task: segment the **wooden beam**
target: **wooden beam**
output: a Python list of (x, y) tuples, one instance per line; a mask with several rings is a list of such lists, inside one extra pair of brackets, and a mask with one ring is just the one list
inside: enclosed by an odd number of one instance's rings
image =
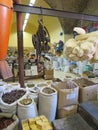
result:
[(56, 10), (47, 8), (38, 7), (25, 5), (19, 4), (14, 4), (14, 10), (15, 12), (28, 13), (39, 15), (51, 16), (56, 17), (66, 18), (70, 18), (82, 20), (93, 21), (97, 22), (98, 20), (98, 16), (93, 15), (83, 14), (73, 12), (69, 12), (60, 10)]

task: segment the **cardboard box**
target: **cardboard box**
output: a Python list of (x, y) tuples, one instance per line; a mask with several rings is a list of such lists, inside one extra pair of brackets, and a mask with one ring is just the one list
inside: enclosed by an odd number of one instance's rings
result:
[(54, 78), (54, 76), (52, 75), (44, 75), (44, 78), (49, 80)]
[(77, 104), (78, 104), (78, 95), (79, 87), (75, 84), (73, 83), (75, 82), (68, 81), (66, 82), (60, 82), (56, 83), (58, 82), (55, 83), (55, 82), (50, 85), (58, 91), (58, 109), (61, 109), (63, 107), (72, 105)]
[(52, 69), (46, 70), (45, 68), (44, 73), (46, 75), (54, 75), (54, 70)]
[(98, 84), (96, 84), (88, 79), (84, 78), (80, 78), (73, 81), (79, 86), (79, 100), (78, 98), (79, 102), (80, 103), (87, 101), (97, 100), (97, 94), (98, 88)]
[(60, 109), (57, 110), (57, 118), (63, 118), (69, 116), (71, 116), (77, 113), (77, 105), (72, 105), (70, 106), (64, 107)]
[(88, 86), (83, 88), (79, 88), (79, 103), (86, 101), (98, 100), (97, 99), (97, 90), (98, 92), (97, 88), (98, 90), (98, 85), (91, 85), (93, 86)]

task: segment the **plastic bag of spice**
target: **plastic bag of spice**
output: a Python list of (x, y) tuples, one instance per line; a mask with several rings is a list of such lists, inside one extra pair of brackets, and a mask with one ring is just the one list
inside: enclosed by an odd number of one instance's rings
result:
[(18, 128), (19, 120), (17, 116), (9, 113), (0, 113), (0, 130), (18, 130)]

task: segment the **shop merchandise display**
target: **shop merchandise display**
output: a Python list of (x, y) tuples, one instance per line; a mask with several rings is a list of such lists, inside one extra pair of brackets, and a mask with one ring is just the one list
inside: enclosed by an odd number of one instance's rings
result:
[(87, 60), (92, 61), (90, 62), (97, 61), (98, 59), (98, 50), (97, 52), (98, 48), (98, 37), (97, 39), (98, 35), (98, 31), (94, 31), (96, 32), (93, 32), (85, 34), (78, 35), (74, 38), (69, 39), (65, 44), (64, 49), (64, 53), (66, 56), (68, 58), (73, 61), (83, 61)]
[[(57, 92), (54, 88), (50, 87), (43, 87), (40, 92), (39, 95), (38, 107), (39, 115), (44, 115), (51, 121), (53, 121), (55, 119), (56, 115), (57, 101)], [(46, 104), (48, 105), (45, 105)]]
[(38, 114), (36, 105), (34, 101), (34, 100), (27, 96), (28, 97), (24, 97), (26, 98), (20, 100), (19, 102), (18, 100), (17, 109), (17, 114), (20, 121), (30, 118), (36, 117)]
[(72, 80), (79, 86), (79, 95), (78, 99), (79, 103), (80, 103), (88, 101), (97, 100), (97, 94), (98, 84), (97, 84), (92, 81), (91, 81), (87, 78), (81, 78), (83, 77)]
[(4, 117), (0, 119), (0, 129), (3, 129), (10, 125), (13, 121), (11, 118), (6, 118)]
[(26, 92), (22, 90), (14, 90), (9, 93), (6, 93), (2, 95), (2, 98), (3, 102), (8, 103), (6, 104), (10, 104), (16, 101), (22, 97)]
[[(20, 85), (17, 83), (13, 83), (13, 87), (4, 93), (5, 89), (3, 92), (1, 90), (0, 108), (2, 114), (3, 112), (10, 113), (8, 112), (16, 114), (19, 120), (20, 124), (22, 121), (22, 130), (28, 130), (36, 128), (38, 130), (53, 130), (53, 127), (51, 123), (49, 123), (55, 120), (75, 115), (77, 113), (78, 105), (80, 102), (80, 98), (83, 94), (83, 101), (89, 100), (89, 101), (93, 100), (91, 98), (92, 95), (89, 95), (89, 94), (92, 91), (89, 91), (93, 89), (96, 93), (92, 93), (95, 97), (97, 93), (96, 88), (97, 90), (97, 84), (94, 83), (85, 79), (79, 78), (72, 79), (74, 78), (72, 78), (67, 81), (64, 81), (64, 82), (59, 79), (52, 79), (54, 80), (50, 82), (48, 81), (36, 83), (32, 82), (28, 81), (30, 82), (25, 83), (25, 92), (23, 88), (19, 88)], [(46, 120), (47, 117), (48, 122), (43, 122), (41, 118), (40, 119), (41, 115), (44, 115)], [(89, 99), (86, 95), (85, 97), (85, 92), (87, 92), (88, 94), (90, 98)], [(11, 101), (4, 102), (4, 98), (5, 100), (6, 98), (10, 100)], [(82, 94), (79, 93), (81, 93), (80, 88), (85, 89), (85, 91), (82, 91)], [(33, 123), (32, 125), (28, 123), (31, 119)], [(9, 96), (10, 94), (10, 98), (8, 98), (8, 94)], [(17, 96), (20, 96), (18, 100)], [(6, 81), (5, 83), (5, 84), (7, 85)], [(19, 89), (19, 94), (18, 92)], [(19, 122), (18, 125), (19, 127)], [(7, 97), (6, 95), (7, 93)]]
[(0, 130), (18, 130), (18, 125), (19, 121), (18, 117), (14, 114), (10, 113), (0, 113)]
[[(63, 82), (61, 80), (57, 79), (50, 83), (48, 82), (35, 84), (34, 82), (25, 83), (25, 88), (22, 89), (19, 83), (8, 84), (5, 82), (0, 82), (0, 130), (20, 130), (19, 126), (21, 126), (21, 130), (53, 130), (53, 126), (58, 130), (65, 130), (65, 127), (69, 129), (76, 129), (80, 130), (80, 127), (85, 130), (92, 130), (92, 128), (88, 126), (88, 124), (81, 119), (80, 115), (77, 115), (78, 104), (85, 101), (97, 100), (97, 93), (98, 85), (94, 84), (87, 80), (83, 79), (76, 79), (72, 80), (72, 77), (69, 81)], [(49, 33), (46, 28), (43, 24), (43, 20), (41, 18), (38, 22), (39, 25), (37, 33), (32, 36), (33, 49), (35, 48), (36, 52), (36, 56), (27, 59), (27, 55), (24, 55), (24, 77), (35, 76), (42, 76), (46, 79), (54, 79), (54, 70), (64, 70), (64, 72), (71, 72), (69, 60), (70, 61), (80, 61), (82, 62), (87, 60), (91, 62), (91, 63), (98, 62), (98, 31), (87, 33), (82, 29), (76, 27), (72, 30), (78, 32), (79, 35), (72, 38), (67, 41), (64, 45), (63, 41), (59, 40), (59, 45), (55, 49), (57, 57), (48, 61), (41, 61), (41, 51), (46, 53), (50, 50), (50, 46), (48, 45), (50, 41), (50, 37)], [(12, 61), (8, 61), (7, 57), (8, 41), (10, 32), (11, 22), (13, 11), (13, 4), (12, 0), (6, 4), (5, 0), (1, 0), (0, 5), (0, 9), (1, 23), (1, 27), (0, 31), (2, 32), (0, 47), (0, 75), (4, 80), (13, 76), (13, 78), (18, 78), (19, 74), (21, 74), (21, 70), (19, 73), (20, 66), (21, 68), (22, 63), (18, 63), (18, 59), (22, 57), (18, 55), (14, 58), (11, 52)], [(64, 60), (61, 56), (63, 50), (63, 46), (64, 46), (64, 54), (68, 60), (65, 66)], [(56, 124), (54, 120), (58, 118), (65, 118), (62, 125), (58, 120)], [(4, 9), (7, 13), (4, 15), (3, 11)], [(57, 129), (55, 126), (58, 124)], [(82, 75), (82, 72), (78, 74)], [(72, 125), (71, 122), (75, 122)], [(81, 67), (81, 71), (82, 69), (84, 67)], [(11, 72), (12, 69), (13, 75)], [(54, 49), (52, 52), (53, 53)], [(7, 63), (6, 61), (7, 58)]]
[(5, 88), (4, 91), (3, 90), (0, 94), (0, 110), (3, 112), (7, 112), (8, 114), (8, 112), (12, 113), (16, 113), (17, 106), (17, 102), (21, 99), (25, 97), (27, 94), (27, 92), (25, 88), (23, 89), (24, 88), (19, 88), (19, 86), (15, 85), (17, 86), (11, 87), (7, 89), (6, 90), (7, 86), (9, 87), (9, 84), (6, 84), (6, 88), (5, 86), (1, 86)]
[(23, 120), (22, 122), (22, 126), (23, 130), (53, 130), (53, 128), (51, 122), (47, 119), (49, 118), (45, 118), (47, 117), (43, 115), (39, 116), (38, 116), (34, 118), (30, 118), (26, 120)]

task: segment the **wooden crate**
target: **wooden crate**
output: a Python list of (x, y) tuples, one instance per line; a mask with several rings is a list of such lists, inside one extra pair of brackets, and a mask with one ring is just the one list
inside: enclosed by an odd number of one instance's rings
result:
[(70, 116), (66, 118), (54, 120), (53, 123), (54, 130), (93, 130), (86, 122), (78, 113), (72, 116)]

